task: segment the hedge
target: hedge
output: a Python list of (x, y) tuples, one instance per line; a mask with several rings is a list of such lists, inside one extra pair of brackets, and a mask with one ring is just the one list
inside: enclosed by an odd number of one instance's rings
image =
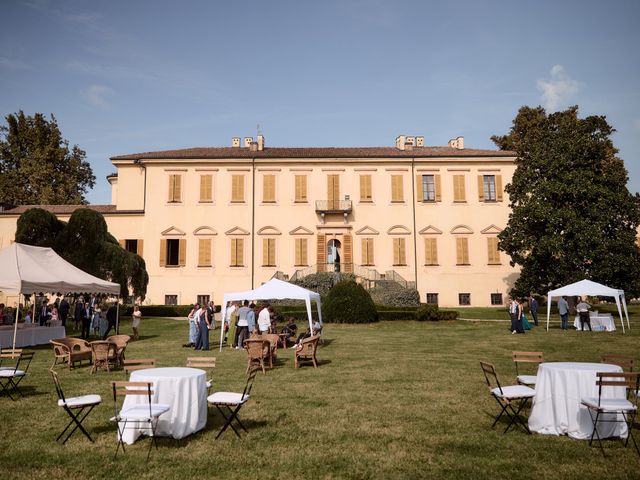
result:
[[(187, 317), (194, 305), (141, 305), (140, 309), (143, 317)], [(120, 317), (124, 317), (131, 316), (133, 312), (133, 305), (125, 305), (120, 307)], [(215, 312), (220, 312), (221, 308), (220, 304), (215, 306)]]

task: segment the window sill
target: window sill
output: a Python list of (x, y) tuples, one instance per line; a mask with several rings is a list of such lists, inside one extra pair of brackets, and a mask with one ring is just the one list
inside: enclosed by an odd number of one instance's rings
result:
[(435, 263), (436, 264), (432, 263), (432, 264), (425, 263), (424, 266), (439, 266), (439, 264)]
[(456, 266), (469, 266), (472, 264), (468, 263), (457, 263)]
[(422, 200), (422, 201), (418, 203), (427, 204), (435, 204), (439, 202), (436, 200)]
[(405, 263), (401, 264), (392, 264), (392, 266), (397, 267), (405, 267), (408, 265)]
[(166, 204), (168, 206), (176, 206), (183, 205), (183, 202), (171, 201), (167, 201)]
[(244, 268), (246, 266), (242, 265), (231, 265), (228, 267), (236, 269)]
[(197, 265), (197, 268), (210, 268), (214, 266), (210, 264), (208, 265)]
[(499, 262), (497, 263), (489, 263), (486, 265), (493, 266), (498, 266), (503, 265)]
[(212, 200), (199, 200), (198, 204), (205, 204), (210, 205), (214, 203), (214, 201)]
[(180, 265), (165, 265), (164, 268), (175, 269), (183, 267)]
[(468, 202), (465, 200), (454, 200), (453, 203), (456, 204), (465, 204)]

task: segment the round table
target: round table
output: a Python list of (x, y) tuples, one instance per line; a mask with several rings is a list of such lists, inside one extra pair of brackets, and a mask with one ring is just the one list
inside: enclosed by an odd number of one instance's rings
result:
[[(537, 374), (536, 391), (528, 423), (530, 430), (538, 433), (558, 435), (565, 434), (576, 439), (589, 439), (593, 432), (593, 422), (587, 408), (581, 405), (581, 397), (598, 397), (598, 388), (596, 384), (596, 372), (622, 372), (622, 368), (616, 365), (597, 363), (563, 362), (540, 363)], [(627, 433), (626, 425), (622, 423), (598, 423), (598, 432), (602, 438), (611, 437), (624, 437)], [(625, 389), (621, 387), (603, 387), (603, 397), (625, 397)]]
[[(167, 368), (154, 368), (138, 370), (131, 373), (130, 381), (142, 381), (153, 382), (152, 403), (166, 404), (171, 407), (169, 411), (159, 417), (156, 431), (156, 435), (170, 436), (176, 439), (183, 438), (205, 427), (207, 419), (207, 401), (206, 372), (200, 369), (181, 367), (169, 367)], [(131, 427), (129, 422), (123, 436), (125, 443), (132, 444), (142, 432), (149, 435), (149, 431)], [(147, 397), (136, 395), (124, 397), (123, 408), (132, 404), (147, 402)]]

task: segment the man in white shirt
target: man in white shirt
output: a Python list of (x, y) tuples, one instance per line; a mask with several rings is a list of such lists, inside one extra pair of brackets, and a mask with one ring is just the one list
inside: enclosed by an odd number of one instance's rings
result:
[(263, 308), (260, 311), (258, 317), (258, 327), (261, 334), (269, 331), (271, 324), (270, 317), (269, 304), (263, 304)]

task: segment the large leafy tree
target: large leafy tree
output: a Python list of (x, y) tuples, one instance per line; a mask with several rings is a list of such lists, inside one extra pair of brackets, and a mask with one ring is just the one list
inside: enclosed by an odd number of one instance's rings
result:
[(611, 140), (614, 130), (603, 116), (578, 117), (578, 108), (574, 106), (564, 111), (549, 114), (541, 107), (524, 107), (520, 108), (508, 135), (491, 137), (500, 149), (516, 151), (516, 168), (512, 181), (505, 188), (509, 195), (511, 211), (507, 227), (499, 234), (500, 248), (511, 256), (511, 264), (521, 266), (521, 274), (515, 285), (515, 293), (521, 295), (531, 291), (540, 292), (586, 278), (625, 290), (628, 297), (640, 294), (640, 251), (636, 243), (637, 228), (640, 222), (640, 198), (627, 190), (627, 172)]
[(25, 115), (23, 111), (5, 116), (7, 125), (0, 126), (0, 203), (16, 205), (43, 204), (86, 204), (85, 194), (96, 182), (89, 163), (85, 159), (86, 153), (76, 145), (70, 148), (68, 141), (63, 138), (54, 115), (47, 120), (44, 115), (37, 113), (33, 116)]
[(58, 254), (77, 267), (95, 276), (121, 284), (121, 295), (127, 297), (131, 288), (135, 297), (144, 299), (149, 279), (144, 260), (139, 256), (122, 248), (114, 237), (109, 233), (103, 215), (88, 208), (81, 208), (74, 211), (68, 223), (62, 222), (49, 212), (39, 208), (32, 208), (24, 212), (19, 218), (17, 224), (16, 241), (26, 244), (53, 248)]

